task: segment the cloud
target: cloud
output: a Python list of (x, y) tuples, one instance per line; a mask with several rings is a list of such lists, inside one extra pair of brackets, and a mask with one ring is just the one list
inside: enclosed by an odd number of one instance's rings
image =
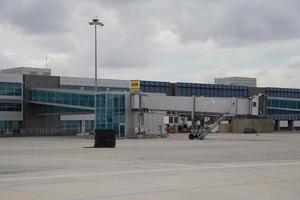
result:
[[(113, 0), (114, 1), (99, 1), (103, 4), (118, 11), (118, 15), (121, 23), (127, 26), (133, 24), (138, 25), (140, 30), (149, 28), (148, 24), (152, 22), (159, 22), (163, 27), (170, 28), (179, 35), (182, 42), (186, 42), (205, 41), (211, 38), (224, 45), (250, 45), (254, 43), (276, 40), (285, 40), (299, 37), (300, 33), (300, 22), (294, 19), (300, 18), (299, 6), (300, 8), (300, 2), (296, 0), (278, 0), (275, 2), (271, 0), (255, 0), (251, 1), (245, 0), (204, 0), (200, 1), (196, 0), (185, 1), (177, 0), (171, 0), (161, 1), (157, 0), (149, 1), (130, 1), (125, 3), (121, 3)], [(155, 26), (151, 25), (152, 30), (155, 30)]]
[(300, 56), (294, 56), (296, 57), (291, 57), (289, 60), (289, 62), (287, 66), (288, 69), (300, 69)]
[(45, 66), (45, 56), (49, 57), (49, 65), (57, 75), (83, 76), (93, 77), (94, 69), (94, 34), (93, 29), (87, 22), (96, 16), (106, 25), (98, 31), (99, 76), (104, 78), (141, 79), (194, 82), (212, 82), (215, 77), (236, 75), (237, 76), (257, 76), (259, 85), (278, 85), (299, 87), (299, 79), (295, 74), (299, 74), (300, 30), (299, 18), (300, 12), (300, 2), (296, 0), (251, 0), (153, 0), (149, 1), (135, 0), (75, 0), (71, 1), (61, 0), (0, 0), (0, 67), (11, 65), (39, 67)]
[(67, 24), (67, 20), (69, 11), (65, 2), (66, 1), (60, 0), (43, 1), (37, 0), (2, 0), (0, 7), (0, 15), (1, 21), (9, 25), (20, 29), (26, 34), (42, 34), (49, 33), (56, 34), (66, 29), (65, 24)]
[(14, 63), (12, 58), (8, 58), (12, 56), (14, 56), (9, 54), (9, 53), (6, 55), (5, 55), (0, 52), (0, 66), (4, 66), (8, 67), (13, 65)]

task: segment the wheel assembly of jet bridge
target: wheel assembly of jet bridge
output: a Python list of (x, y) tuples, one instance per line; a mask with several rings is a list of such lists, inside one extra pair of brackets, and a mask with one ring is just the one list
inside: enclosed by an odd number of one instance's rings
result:
[[(181, 116), (186, 116), (188, 115), (191, 120), (191, 127), (189, 130), (189, 140), (198, 139), (203, 140), (209, 134), (224, 120), (242, 117), (242, 118), (263, 117), (265, 112), (265, 97), (261, 95), (254, 96), (250, 98), (235, 98), (229, 97), (225, 98), (215, 97), (197, 97), (193, 96), (189, 97), (174, 96), (170, 96), (147, 93), (131, 93), (130, 100), (131, 98), (131, 115), (130, 117), (132, 120), (130, 124), (133, 124), (132, 128), (136, 134), (146, 134), (146, 130), (150, 130), (149, 132), (159, 131), (161, 135), (163, 132), (163, 126), (162, 121), (164, 121), (164, 117), (172, 115)], [(214, 116), (214, 120), (209, 126), (197, 126), (195, 116), (200, 114), (203, 116)], [(150, 118), (156, 120), (156, 123), (151, 122)]]

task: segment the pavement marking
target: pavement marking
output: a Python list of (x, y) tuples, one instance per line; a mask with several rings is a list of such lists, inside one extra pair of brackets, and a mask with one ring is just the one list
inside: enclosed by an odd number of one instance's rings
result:
[(238, 163), (240, 162), (228, 163), (216, 163), (212, 165), (193, 167), (188, 167), (166, 168), (149, 169), (135, 170), (113, 171), (112, 172), (90, 173), (83, 173), (54, 175), (42, 176), (20, 177), (4, 178), (0, 178), (0, 182), (23, 181), (46, 180), (62, 178), (74, 178), (91, 177), (98, 176), (119, 175), (150, 174), (150, 173), (173, 172), (185, 171), (217, 169), (243, 168), (260, 167), (282, 166), (299, 165), (300, 165), (300, 161), (287, 161), (279, 160), (281, 161), (271, 162), (256, 162), (252, 163), (246, 162)]
[[(61, 161), (68, 161), (85, 162), (97, 162), (104, 163), (102, 162), (114, 163), (135, 164), (142, 164), (149, 165), (147, 164), (156, 165), (165, 165), (183, 167), (189, 167), (194, 166), (193, 164), (189, 164), (173, 163), (159, 162), (159, 160), (149, 160), (152, 162), (146, 161), (142, 161), (144, 162), (139, 161), (125, 160), (110, 160), (98, 158), (97, 159), (93, 158), (82, 159), (74, 158), (63, 158), (49, 157), (44, 158), (47, 160), (52, 159), (56, 161), (58, 160)], [(40, 157), (39, 160), (41, 159)]]

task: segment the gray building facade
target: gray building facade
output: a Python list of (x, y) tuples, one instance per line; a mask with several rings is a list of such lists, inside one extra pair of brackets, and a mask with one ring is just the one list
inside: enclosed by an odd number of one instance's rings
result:
[(245, 118), (262, 118), (273, 120), (275, 129), (280, 129), (281, 121), (286, 121), (290, 130), (296, 129), (296, 121), (300, 121), (300, 89), (262, 88), (230, 85), (191, 83), (177, 83), (150, 81), (139, 81), (139, 90), (131, 91), (129, 80), (99, 79), (96, 98), (96, 106), (94, 102), (94, 78), (52, 76), (50, 69), (38, 69), (21, 67), (21, 68), (3, 70), (0, 74), (0, 136), (19, 135), (69, 135), (94, 131), (94, 127), (114, 129), (119, 137), (135, 137), (137, 133), (158, 134), (162, 133), (166, 125), (171, 124), (178, 130), (187, 129), (191, 124), (191, 120), (197, 121), (197, 125), (203, 124), (207, 117), (214, 118), (221, 114)]

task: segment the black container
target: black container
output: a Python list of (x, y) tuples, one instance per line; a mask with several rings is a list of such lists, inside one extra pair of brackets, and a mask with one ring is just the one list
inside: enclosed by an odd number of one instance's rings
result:
[(97, 148), (115, 148), (116, 144), (116, 140), (115, 131), (112, 129), (96, 129), (95, 132), (95, 142), (94, 147)]

